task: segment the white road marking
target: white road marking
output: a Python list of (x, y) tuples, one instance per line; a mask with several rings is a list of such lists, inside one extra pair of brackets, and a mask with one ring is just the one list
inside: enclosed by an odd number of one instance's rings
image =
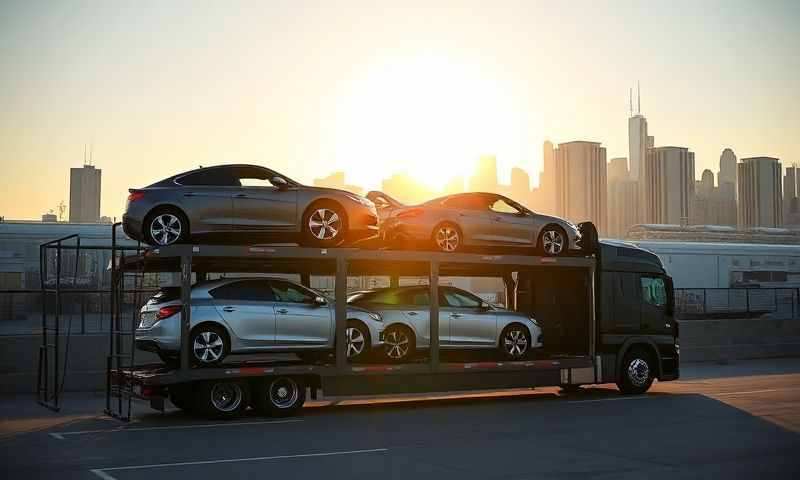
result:
[(104, 429), (50, 433), (51, 437), (61, 440), (65, 440), (65, 436), (72, 435), (76, 435), (100, 433), (114, 433), (127, 432), (188, 429), (199, 428), (230, 427), (276, 424), (293, 423), (304, 421), (300, 419), (288, 419), (286, 420), (247, 422), (224, 423), (210, 424), (176, 425), (170, 426), (148, 427), (117, 428), (115, 429)]
[(565, 402), (567, 403), (581, 403), (602, 402), (609, 401), (632, 400), (640, 400), (647, 399), (658, 398), (658, 396), (649, 395), (641, 395), (643, 396), (622, 397), (604, 398), (600, 399), (578, 400), (573, 400)]
[(369, 453), (379, 453), (388, 452), (387, 448), (372, 449), (313, 453), (258, 457), (213, 460), (156, 464), (152, 464), (92, 469), (90, 471), (104, 480), (117, 480), (107, 472), (112, 471), (131, 470), (187, 466), (230, 463), (260, 461), (264, 461), (299, 458), (321, 457), (358, 454)]
[(762, 390), (742, 391), (734, 392), (712, 393), (706, 395), (715, 396), (739, 395), (742, 395), (776, 392), (784, 390), (791, 390), (789, 389), (766, 389)]

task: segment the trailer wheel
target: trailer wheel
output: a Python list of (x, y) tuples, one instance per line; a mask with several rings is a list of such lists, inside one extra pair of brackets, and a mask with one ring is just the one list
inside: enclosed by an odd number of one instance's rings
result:
[(624, 394), (641, 394), (646, 392), (650, 387), (654, 379), (655, 365), (650, 354), (644, 349), (640, 347), (633, 347), (625, 355), (619, 375), (619, 379), (617, 385), (620, 391)]
[(262, 414), (274, 417), (286, 417), (295, 415), (305, 402), (306, 396), (305, 383), (299, 378), (284, 376), (270, 378), (256, 387), (256, 395), (254, 404), (257, 410)]
[(239, 381), (209, 381), (198, 385), (195, 391), (198, 409), (211, 417), (225, 419), (237, 417), (246, 409), (249, 403), (249, 388), (247, 383)]

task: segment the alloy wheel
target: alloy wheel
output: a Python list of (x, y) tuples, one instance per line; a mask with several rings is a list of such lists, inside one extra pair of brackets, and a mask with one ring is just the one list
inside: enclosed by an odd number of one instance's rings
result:
[(449, 226), (443, 226), (438, 229), (435, 238), (436, 243), (439, 249), (445, 252), (453, 252), (459, 247), (460, 241), (460, 237), (458, 232), (456, 229)]
[(508, 356), (514, 358), (518, 358), (523, 357), (528, 348), (528, 339), (525, 332), (518, 328), (513, 328), (508, 330), (503, 340), (503, 347)]
[(542, 242), (544, 251), (550, 255), (556, 255), (560, 254), (564, 246), (564, 239), (562, 233), (556, 230), (546, 230), (542, 236)]
[(340, 217), (335, 211), (325, 208), (319, 208), (309, 217), (308, 224), (309, 229), (312, 235), (319, 240), (330, 240), (336, 238), (342, 227), (342, 221)]
[(628, 376), (632, 384), (637, 387), (641, 387), (645, 385), (650, 375), (649, 366), (645, 360), (640, 358), (635, 358), (630, 363), (627, 370)]
[(200, 362), (207, 363), (213, 363), (221, 358), (224, 348), (224, 341), (215, 331), (204, 331), (198, 335), (195, 339), (193, 346), (194, 355)]
[(347, 357), (352, 358), (357, 357), (363, 353), (366, 343), (366, 339), (363, 333), (357, 328), (353, 327), (349, 327), (346, 329), (347, 347)]
[(180, 219), (176, 215), (169, 213), (164, 213), (155, 217), (150, 224), (150, 233), (151, 237), (157, 244), (166, 246), (172, 244), (180, 238), (182, 231), (182, 227)]
[(215, 409), (221, 412), (232, 412), (238, 409), (241, 405), (243, 400), (244, 394), (241, 386), (232, 382), (226, 382), (222, 383), (218, 383), (213, 386), (211, 392), (211, 401)]
[(282, 377), (273, 381), (269, 389), (269, 394), (270, 402), (276, 407), (280, 409), (290, 408), (298, 401), (299, 395), (299, 389), (297, 383), (292, 379), (288, 377)]
[(403, 330), (393, 330), (385, 336), (384, 341), (387, 356), (392, 359), (397, 360), (404, 358), (407, 356), (409, 349), (409, 337)]

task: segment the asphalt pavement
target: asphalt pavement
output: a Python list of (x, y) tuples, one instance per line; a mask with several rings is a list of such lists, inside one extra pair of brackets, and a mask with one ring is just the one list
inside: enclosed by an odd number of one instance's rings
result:
[(657, 383), (647, 395), (623, 397), (610, 385), (583, 388), (581, 392), (565, 394), (554, 388), (452, 395), (401, 396), (328, 400), (310, 403), (297, 418), (279, 419), (251, 416), (228, 422), (200, 420), (179, 411), (153, 412), (145, 405), (136, 405), (134, 421), (126, 425), (99, 414), (105, 398), (90, 394), (66, 396), (62, 413), (56, 414), (37, 407), (30, 396), (0, 396), (0, 479), (35, 479), (42, 478), (111, 480), (179, 478), (206, 479), (234, 478), (465, 479), (600, 478), (800, 478), (800, 359), (787, 359), (684, 366), (682, 381)]

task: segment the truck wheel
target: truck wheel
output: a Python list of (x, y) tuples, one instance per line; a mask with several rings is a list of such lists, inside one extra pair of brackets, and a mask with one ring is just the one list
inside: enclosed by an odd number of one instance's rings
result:
[(617, 383), (619, 390), (624, 394), (641, 394), (646, 392), (650, 387), (654, 379), (655, 365), (649, 353), (642, 348), (637, 347), (629, 350), (625, 355)]
[(247, 407), (249, 403), (249, 389), (246, 383), (238, 381), (210, 381), (197, 385), (196, 394), (197, 405), (200, 411), (209, 416), (222, 419), (234, 418), (240, 415)]
[(256, 408), (261, 414), (274, 417), (286, 417), (295, 415), (299, 409), (303, 406), (306, 398), (306, 392), (305, 385), (301, 379), (285, 376), (270, 379), (258, 385), (256, 389), (256, 395), (254, 404)]

